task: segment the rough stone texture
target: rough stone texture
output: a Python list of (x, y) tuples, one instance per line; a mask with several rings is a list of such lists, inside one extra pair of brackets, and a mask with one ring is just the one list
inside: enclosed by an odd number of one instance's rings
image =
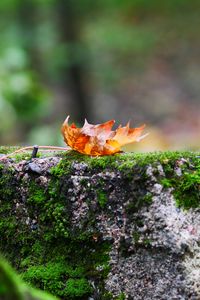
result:
[[(127, 299), (131, 300), (154, 299), (181, 299), (200, 299), (200, 208), (191, 208), (187, 210), (177, 205), (173, 194), (175, 187), (164, 187), (161, 179), (165, 179), (166, 173), (163, 166), (170, 163), (164, 159), (156, 161), (156, 164), (145, 164), (141, 166), (134, 164), (126, 168), (117, 169), (118, 162), (114, 167), (108, 165), (101, 167), (92, 168), (87, 161), (82, 161), (81, 157), (72, 160), (68, 172), (62, 174), (52, 173), (52, 168), (58, 165), (64, 159), (56, 156), (17, 162), (8, 159), (3, 165), (4, 171), (12, 167), (13, 173), (14, 186), (16, 190), (16, 196), (13, 200), (14, 204), (12, 214), (19, 224), (23, 224), (30, 232), (46, 230), (44, 225), (40, 219), (40, 210), (31, 213), (27, 201), (30, 191), (30, 182), (33, 182), (46, 193), (52, 180), (56, 179), (59, 186), (59, 197), (64, 197), (66, 205), (66, 213), (70, 221), (66, 226), (71, 233), (76, 232), (90, 233), (96, 243), (108, 242), (111, 246), (109, 254), (109, 272), (103, 282), (104, 288), (104, 294), (99, 288), (98, 281), (91, 276), (89, 280), (94, 289), (92, 294), (82, 299)], [(187, 172), (196, 172), (196, 168), (188, 157), (180, 157), (179, 159), (175, 158), (171, 163), (173, 170), (174, 177), (178, 178)], [(101, 272), (101, 266), (97, 266), (96, 270)], [(107, 291), (110, 296), (104, 296)], [(52, 199), (47, 197), (46, 202)]]
[[(153, 204), (147, 208), (142, 208), (140, 212), (133, 214), (127, 225), (125, 231), (125, 240), (130, 238), (136, 230), (141, 235), (135, 246), (132, 240), (126, 249), (127, 253), (123, 258), (123, 255), (118, 255), (112, 265), (112, 269), (106, 282), (107, 288), (117, 295), (122, 290), (129, 296), (128, 299), (200, 299), (198, 284), (200, 277), (199, 265), (194, 261), (199, 259), (199, 250), (198, 243), (200, 236), (200, 210), (184, 212), (176, 207), (174, 200), (169, 191), (153, 196)], [(138, 227), (134, 221), (138, 219), (143, 222)], [(144, 246), (146, 240), (146, 250)]]

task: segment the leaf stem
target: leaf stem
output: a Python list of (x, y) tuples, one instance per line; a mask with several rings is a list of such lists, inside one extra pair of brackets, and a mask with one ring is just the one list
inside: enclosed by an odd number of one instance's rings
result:
[[(39, 148), (40, 150), (45, 149), (44, 151), (67, 151), (71, 149), (70, 147), (66, 147), (52, 146), (38, 146), (38, 150)], [(21, 152), (33, 150), (34, 148), (34, 146), (26, 146), (28, 147), (24, 147), (19, 149), (0, 158), (0, 161), (8, 158), (13, 155)]]

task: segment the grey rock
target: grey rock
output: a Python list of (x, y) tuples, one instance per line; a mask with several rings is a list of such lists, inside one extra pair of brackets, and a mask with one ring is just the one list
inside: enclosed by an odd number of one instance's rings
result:
[(35, 173), (41, 175), (45, 175), (50, 173), (51, 172), (51, 168), (58, 164), (61, 158), (57, 157), (47, 157), (43, 158), (35, 158), (31, 159), (31, 160), (27, 165), (27, 162), (24, 166), (25, 170), (29, 173)]
[(42, 169), (37, 163), (33, 162), (32, 162), (28, 164), (28, 170), (35, 173), (40, 174), (42, 173)]

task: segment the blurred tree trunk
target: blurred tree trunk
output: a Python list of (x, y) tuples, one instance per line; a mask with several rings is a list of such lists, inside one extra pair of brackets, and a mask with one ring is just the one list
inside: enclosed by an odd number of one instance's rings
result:
[[(66, 48), (66, 57), (70, 63), (63, 65), (61, 72), (62, 79), (62, 83), (65, 87), (69, 87), (72, 103), (73, 120), (78, 122), (82, 122), (85, 117), (91, 120), (90, 112), (89, 97), (87, 82), (88, 76), (85, 64), (86, 64), (86, 57), (80, 57), (80, 53), (84, 55), (87, 51), (84, 45), (81, 41), (81, 10), (77, 10), (77, 4), (70, 0), (61, 0), (56, 2), (56, 6), (58, 17), (58, 21), (60, 32), (60, 37), (61, 41)], [(89, 61), (89, 58), (87, 58), (87, 65)], [(65, 110), (68, 111), (68, 106)]]

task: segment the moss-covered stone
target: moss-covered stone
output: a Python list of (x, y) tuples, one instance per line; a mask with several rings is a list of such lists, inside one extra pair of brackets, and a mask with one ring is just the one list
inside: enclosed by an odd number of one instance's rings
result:
[[(114, 241), (123, 244), (115, 228), (116, 226), (122, 235), (126, 217), (132, 221), (132, 216), (142, 207), (151, 206), (155, 192), (151, 188), (154, 176), (166, 189), (173, 187), (177, 205), (187, 207), (199, 206), (199, 154), (188, 152), (165, 152), (142, 154), (132, 153), (101, 157), (90, 157), (71, 151), (64, 153), (54, 153), (61, 161), (51, 166), (51, 157), (40, 155), (42, 165), (47, 163), (47, 168), (38, 173), (28, 167), (31, 162), (38, 163), (38, 159), (30, 161), (30, 157), (22, 155), (0, 163), (0, 249), (18, 270), (25, 281), (64, 299), (75, 300), (87, 300), (89, 296), (94, 295), (95, 299), (125, 299), (124, 292), (120, 293), (117, 297), (106, 291), (104, 282), (110, 270), (110, 253)], [(140, 235), (136, 230), (132, 235), (132, 241), (137, 245)], [(151, 243), (150, 239), (144, 237), (142, 244), (147, 248)], [(121, 252), (127, 253), (127, 244), (124, 243), (124, 248)], [(0, 149), (0, 153), (9, 153), (8, 149)], [(177, 173), (177, 167), (181, 169), (181, 174)], [(151, 175), (147, 172), (151, 168)]]
[(164, 167), (165, 171), (165, 178), (162, 178), (161, 181), (162, 185), (166, 188), (173, 188), (173, 194), (175, 198), (178, 207), (182, 207), (186, 209), (198, 207), (200, 206), (200, 156), (196, 154), (196, 155), (192, 156), (190, 155), (186, 158), (168, 162), (167, 166)]

